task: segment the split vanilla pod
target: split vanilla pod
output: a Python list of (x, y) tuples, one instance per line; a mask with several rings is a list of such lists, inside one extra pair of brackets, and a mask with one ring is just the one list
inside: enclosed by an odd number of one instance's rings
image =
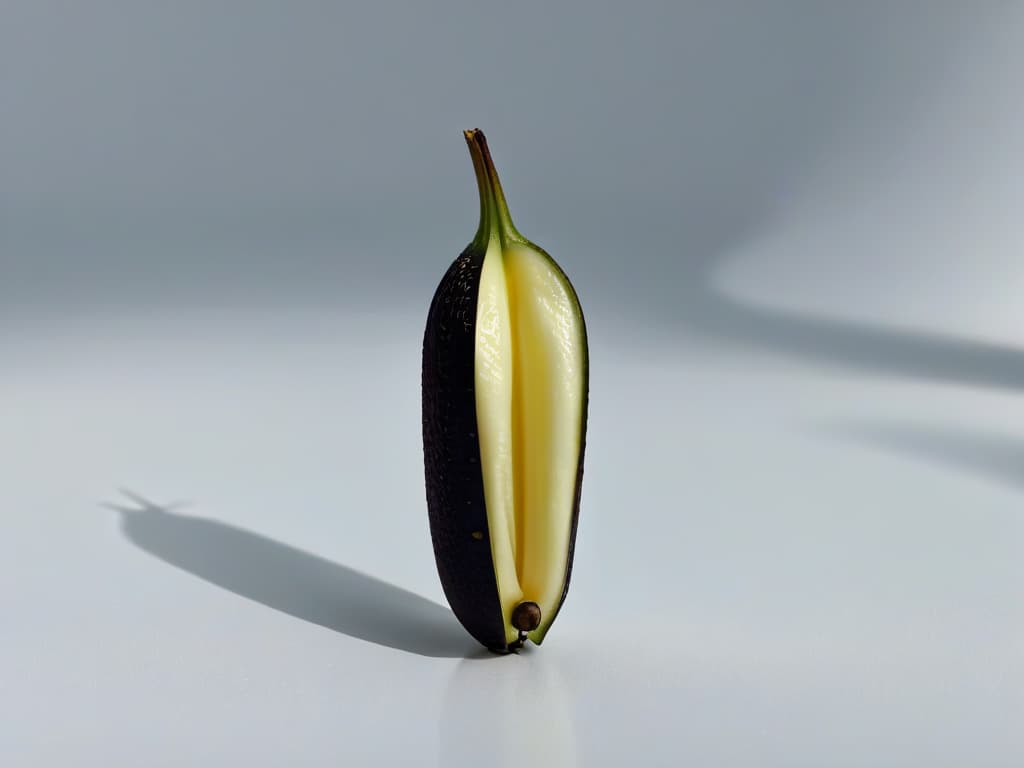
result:
[(527, 639), (541, 644), (566, 598), (570, 579), (579, 512), (588, 404), (588, 343), (583, 314), (575, 291), (567, 276), (547, 253), (521, 235), (513, 225), (485, 136), (479, 129), (463, 132), (473, 160), (480, 200), (480, 221), (475, 237), (443, 276), (430, 305), (423, 342), (422, 397), (426, 489), (432, 542), (441, 583), (455, 615), (471, 635), (489, 649), (500, 652), (519, 649)]

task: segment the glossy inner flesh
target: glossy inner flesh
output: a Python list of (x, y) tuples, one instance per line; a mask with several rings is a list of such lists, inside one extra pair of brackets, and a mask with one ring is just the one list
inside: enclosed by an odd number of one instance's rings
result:
[(534, 601), (541, 607), (541, 625), (528, 636), (540, 643), (558, 608), (564, 588), (578, 468), (585, 383), (586, 343), (582, 321), (572, 288), (547, 256), (525, 245), (509, 244), (503, 248), (493, 240), (483, 263), (478, 297), (475, 370), (477, 419), (490, 540), (508, 642), (516, 641), (518, 634), (509, 621), (513, 610), (522, 600)]

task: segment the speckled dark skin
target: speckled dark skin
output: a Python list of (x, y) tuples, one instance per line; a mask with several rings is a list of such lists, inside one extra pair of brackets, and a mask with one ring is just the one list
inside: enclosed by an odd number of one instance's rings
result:
[(436, 292), (429, 311), (423, 343), (422, 396), (426, 491), (432, 541), (441, 584), (453, 612), (470, 634), (483, 645), (495, 651), (506, 651), (506, 638), (491, 553), (477, 430), (474, 369), (477, 298), (483, 255), (468, 248), (448, 269)]

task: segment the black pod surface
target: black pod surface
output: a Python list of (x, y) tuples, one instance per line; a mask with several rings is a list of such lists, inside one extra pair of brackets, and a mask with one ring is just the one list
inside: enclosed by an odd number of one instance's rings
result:
[(507, 646), (492, 558), (480, 458), (474, 390), (475, 331), (477, 299), (483, 255), (468, 248), (449, 268), (437, 289), (429, 310), (423, 345), (422, 374), (422, 403), (426, 490), (432, 541), (441, 584), (454, 613), (470, 634), (485, 646), (497, 650)]

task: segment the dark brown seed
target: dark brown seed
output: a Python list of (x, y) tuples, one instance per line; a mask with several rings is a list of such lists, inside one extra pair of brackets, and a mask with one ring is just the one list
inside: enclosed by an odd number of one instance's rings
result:
[(522, 632), (527, 632), (535, 630), (539, 625), (541, 621), (541, 611), (538, 605), (534, 602), (527, 601), (517, 605), (513, 611), (511, 618), (511, 622), (513, 627)]

